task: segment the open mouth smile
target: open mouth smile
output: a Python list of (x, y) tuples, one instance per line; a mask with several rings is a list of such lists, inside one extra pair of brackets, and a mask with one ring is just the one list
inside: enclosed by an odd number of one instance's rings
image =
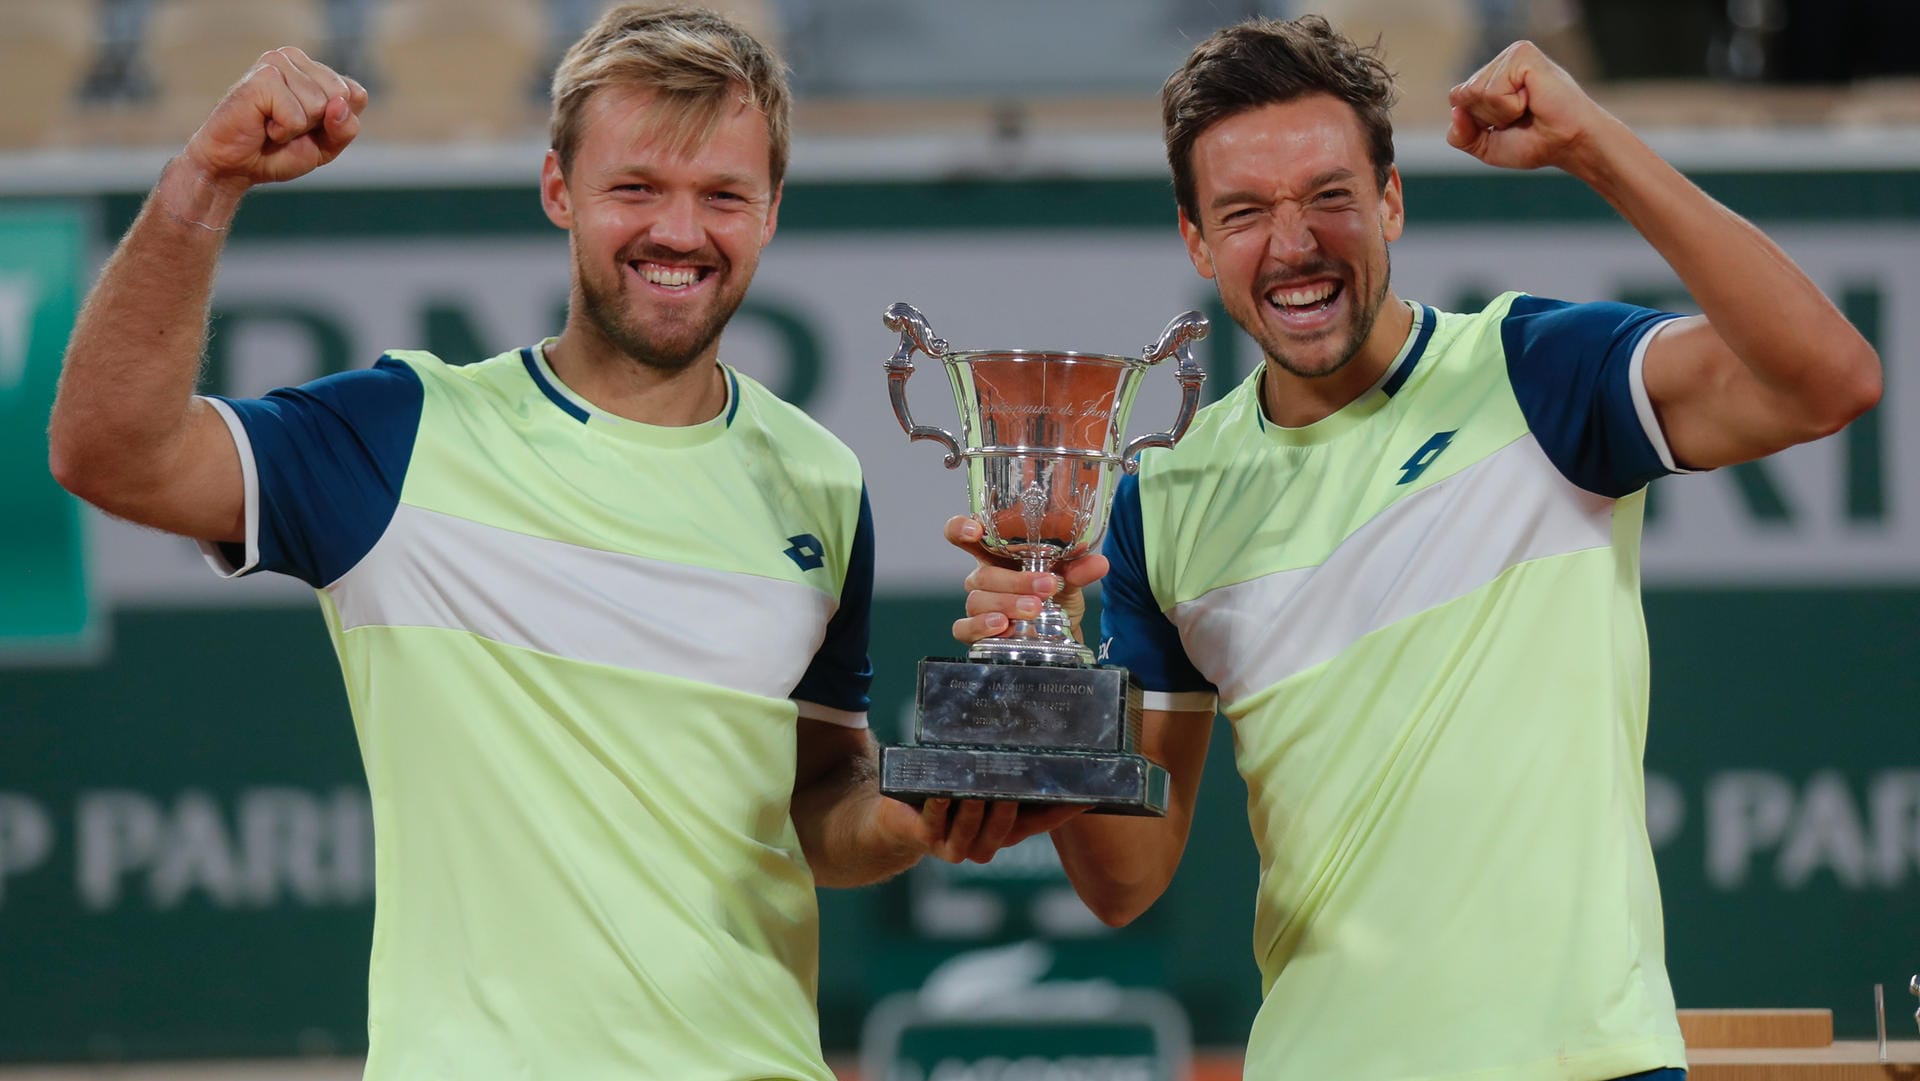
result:
[(630, 261), (626, 265), (642, 282), (655, 289), (670, 293), (686, 293), (697, 289), (712, 277), (715, 268), (709, 267), (664, 264), (648, 261)]
[(1279, 286), (1269, 290), (1263, 298), (1284, 326), (1297, 331), (1309, 331), (1319, 329), (1329, 322), (1344, 295), (1344, 284), (1334, 280), (1322, 280), (1311, 282)]

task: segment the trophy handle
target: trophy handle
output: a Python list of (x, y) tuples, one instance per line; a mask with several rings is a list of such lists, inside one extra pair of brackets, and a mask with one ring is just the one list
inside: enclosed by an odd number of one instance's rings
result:
[(1200, 390), (1205, 378), (1205, 370), (1193, 357), (1192, 343), (1206, 337), (1210, 328), (1209, 320), (1199, 311), (1187, 311), (1171, 320), (1157, 341), (1148, 347), (1142, 358), (1150, 365), (1171, 356), (1177, 358), (1175, 377), (1182, 387), (1181, 403), (1175, 419), (1168, 429), (1136, 437), (1126, 444), (1122, 453), (1122, 467), (1129, 475), (1138, 471), (1138, 453), (1149, 447), (1170, 447), (1184, 435), (1199, 407)]
[(934, 336), (924, 315), (906, 302), (896, 302), (887, 309), (883, 317), (885, 326), (901, 335), (900, 346), (886, 364), (890, 398), (896, 417), (911, 441), (931, 439), (945, 446), (945, 467), (954, 469), (960, 461), (961, 449), (957, 437), (940, 426), (916, 424), (912, 418), (906, 395), (906, 383), (915, 370), (912, 354), (916, 348), (933, 358), (943, 357), (949, 349), (947, 341)]

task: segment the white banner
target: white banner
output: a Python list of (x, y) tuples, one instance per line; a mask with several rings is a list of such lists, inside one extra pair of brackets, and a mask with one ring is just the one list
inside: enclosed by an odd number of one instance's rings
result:
[[(967, 564), (940, 541), (941, 522), (965, 508), (962, 477), (943, 469), (937, 447), (907, 444), (889, 408), (881, 366), (898, 342), (880, 318), (891, 301), (908, 300), (957, 348), (1020, 347), (1138, 353), (1177, 312), (1209, 303), (1213, 287), (1193, 274), (1170, 219), (1164, 231), (992, 231), (924, 234), (798, 233), (775, 238), (722, 356), (778, 389), (798, 387), (810, 412), (849, 443), (865, 463), (878, 526), (880, 589), (891, 592), (955, 590)], [(1822, 287), (1872, 316), (1889, 377), (1876, 431), (1835, 436), (1744, 469), (1661, 482), (1644, 549), (1648, 583), (1754, 586), (1920, 583), (1920, 472), (1909, 432), (1920, 429), (1920, 387), (1914, 377), (1920, 338), (1920, 227), (1904, 225), (1787, 227), (1775, 236)], [(458, 324), (489, 354), (555, 334), (568, 280), (564, 237), (549, 240), (264, 241), (238, 244), (225, 261), (215, 307), (244, 312), (222, 332), (223, 393), (252, 394), (315, 376), (343, 341), (354, 365), (370, 364), (384, 349), (427, 346), (431, 328)], [(1416, 204), (1410, 233), (1392, 252), (1398, 293), (1443, 307), (1513, 288), (1566, 299), (1646, 299), (1686, 308), (1670, 270), (1625, 226), (1420, 227)], [(277, 603), (306, 593), (295, 583), (218, 584), (189, 545), (99, 518), (93, 557), (102, 595), (120, 603)], [(917, 420), (952, 426), (955, 410), (938, 364), (924, 363), (909, 388)], [(1177, 400), (1170, 372), (1150, 371), (1130, 425), (1135, 433), (1166, 426)], [(1214, 330), (1233, 339), (1231, 373), (1216, 370), (1215, 381), (1238, 379), (1257, 359), (1253, 344), (1228, 324)]]

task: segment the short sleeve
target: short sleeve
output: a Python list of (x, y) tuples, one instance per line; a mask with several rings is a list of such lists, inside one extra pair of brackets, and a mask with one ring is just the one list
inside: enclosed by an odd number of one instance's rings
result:
[(829, 621), (823, 642), (791, 696), (798, 703), (799, 716), (855, 728), (866, 727), (872, 673), (869, 644), (874, 571), (874, 529), (867, 494), (862, 488), (858, 519), (843, 581), (839, 606)]
[(421, 419), (424, 391), (418, 375), (404, 363), (385, 356), (371, 369), (336, 374), (293, 388), (282, 388), (257, 399), (207, 398), (228, 425), (240, 455), (246, 490), (246, 537), (243, 543), (201, 543), (202, 551), (217, 572), (230, 577), (262, 570), (288, 574), (319, 588), (339, 578), (367, 553), (385, 530), (396, 508)]
[(1641, 368), (1647, 346), (1659, 327), (1679, 315), (1612, 302), (1576, 304), (1521, 295), (1514, 299), (1500, 327), (1510, 381), (1531, 432), (1562, 474), (1571, 482), (1588, 491), (1617, 499), (1660, 477), (1679, 471), (1646, 395)]
[(1137, 476), (1123, 476), (1116, 491), (1103, 550), (1111, 566), (1102, 583), (1100, 662), (1128, 667), (1146, 691), (1143, 704), (1147, 709), (1212, 711), (1218, 691), (1199, 673), (1187, 655), (1177, 629), (1157, 605), (1147, 576), (1139, 482)]

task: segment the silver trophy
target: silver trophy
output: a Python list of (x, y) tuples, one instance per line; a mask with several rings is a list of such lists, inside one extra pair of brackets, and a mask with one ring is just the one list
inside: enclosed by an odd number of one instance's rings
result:
[[(1017, 350), (955, 351), (933, 334), (924, 315), (906, 303), (895, 303), (885, 312), (886, 327), (900, 334), (900, 346), (886, 365), (892, 407), (911, 440), (929, 439), (944, 445), (946, 467), (967, 469), (970, 511), (984, 525), (983, 547), (1038, 574), (1090, 550), (1102, 539), (1120, 472), (1133, 472), (1145, 447), (1169, 447), (1184, 434), (1198, 407), (1204, 371), (1192, 355), (1192, 343), (1206, 336), (1210, 324), (1200, 312), (1184, 312), (1138, 357), (1063, 351)], [(1094, 652), (1072, 638), (1066, 613), (1050, 598), (1035, 619), (1014, 621), (1004, 634), (973, 644), (965, 661), (928, 659), (920, 663), (915, 744), (883, 748), (880, 787), (885, 794), (914, 802), (933, 797), (1090, 805), (1095, 812), (1164, 815), (1168, 780), (1165, 769), (1139, 755), (1140, 688), (1123, 667), (1096, 665)], [(905, 393), (916, 350), (943, 363), (956, 399), (962, 433), (914, 422)], [(1143, 372), (1171, 356), (1183, 394), (1170, 428), (1126, 440), (1127, 422)]]

